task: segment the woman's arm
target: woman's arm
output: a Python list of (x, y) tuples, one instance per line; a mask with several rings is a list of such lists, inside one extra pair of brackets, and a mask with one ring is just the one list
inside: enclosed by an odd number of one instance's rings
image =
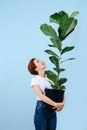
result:
[(55, 111), (59, 111), (62, 110), (62, 109), (64, 105), (64, 101), (61, 103), (57, 103), (50, 99), (50, 98), (43, 94), (39, 86), (35, 85), (33, 85), (33, 88), (36, 94), (39, 98), (40, 100), (54, 107), (52, 108), (57, 110)]

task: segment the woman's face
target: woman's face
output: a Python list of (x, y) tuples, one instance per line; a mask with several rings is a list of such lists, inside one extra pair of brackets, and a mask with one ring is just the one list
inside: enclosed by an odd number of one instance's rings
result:
[(34, 62), (35, 66), (36, 64), (36, 68), (37, 72), (39, 70), (44, 70), (46, 68), (46, 64), (42, 61), (38, 59), (35, 59)]

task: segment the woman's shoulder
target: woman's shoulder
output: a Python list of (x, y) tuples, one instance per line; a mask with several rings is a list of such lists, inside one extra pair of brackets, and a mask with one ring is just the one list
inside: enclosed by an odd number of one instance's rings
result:
[(38, 78), (39, 77), (35, 76), (31, 79), (31, 86), (34, 85), (38, 85)]
[(31, 81), (34, 80), (35, 80), (39, 77), (37, 75), (33, 77), (32, 77)]

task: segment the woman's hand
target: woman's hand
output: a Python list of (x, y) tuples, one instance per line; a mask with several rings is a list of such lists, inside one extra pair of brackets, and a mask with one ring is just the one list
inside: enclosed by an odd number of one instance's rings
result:
[(57, 113), (58, 112), (62, 110), (64, 106), (64, 102), (60, 102), (62, 103), (56, 103), (54, 108), (53, 106), (53, 109), (56, 109)]

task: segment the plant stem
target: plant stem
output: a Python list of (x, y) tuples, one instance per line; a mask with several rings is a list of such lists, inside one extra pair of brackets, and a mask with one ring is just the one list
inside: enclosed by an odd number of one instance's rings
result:
[[(59, 71), (60, 69), (61, 57), (61, 51), (59, 51)], [(59, 81), (60, 79), (60, 72), (58, 72), (58, 89), (60, 89)]]

